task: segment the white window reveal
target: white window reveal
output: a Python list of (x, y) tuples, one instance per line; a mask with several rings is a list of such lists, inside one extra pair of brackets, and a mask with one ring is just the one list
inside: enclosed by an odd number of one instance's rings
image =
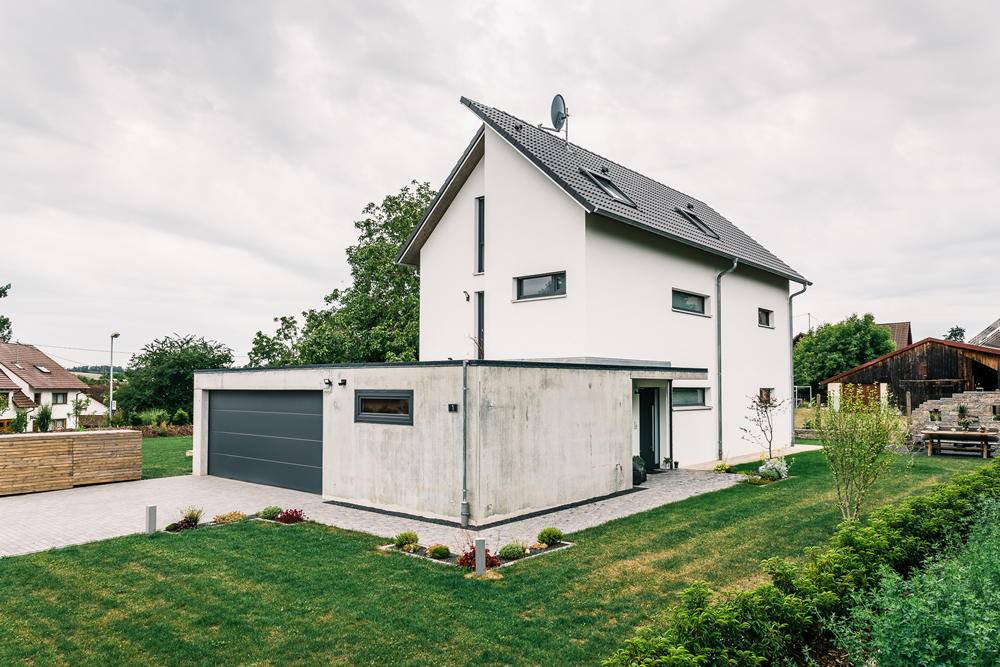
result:
[(517, 300), (524, 300), (545, 297), (557, 296), (566, 294), (566, 272), (561, 272), (517, 278)]
[(672, 290), (672, 307), (674, 310), (687, 312), (704, 315), (706, 311), (706, 296), (695, 294), (678, 290)]
[(760, 308), (758, 310), (758, 325), (762, 327), (766, 327), (773, 328), (773, 311)]
[(672, 393), (672, 404), (674, 407), (697, 406), (705, 406), (705, 388), (673, 388)]
[(413, 425), (413, 390), (355, 390), (355, 422), (368, 423)]

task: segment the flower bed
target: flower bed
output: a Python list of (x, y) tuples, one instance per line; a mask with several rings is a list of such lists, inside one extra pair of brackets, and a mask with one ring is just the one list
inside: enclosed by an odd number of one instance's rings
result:
[[(413, 551), (405, 548), (398, 548), (393, 544), (388, 544), (378, 548), (384, 551), (398, 551), (407, 555), (434, 561), (440, 563), (451, 565), (457, 565), (463, 554), (454, 552), (446, 558), (434, 559), (428, 553), (428, 548), (433, 545), (423, 546), (417, 545)], [(494, 567), (505, 567), (527, 559), (565, 549), (575, 546), (575, 543), (561, 541), (544, 549), (527, 548), (528, 554), (519, 559), (507, 559), (500, 557), (496, 557), (499, 564)], [(493, 558), (493, 550), (487, 549), (487, 550)]]

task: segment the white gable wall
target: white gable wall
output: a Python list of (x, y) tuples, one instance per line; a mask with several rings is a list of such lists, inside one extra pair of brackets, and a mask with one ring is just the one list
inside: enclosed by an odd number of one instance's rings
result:
[[(421, 290), (420, 359), (425, 361), (449, 359), (476, 358), (478, 351), (472, 340), (476, 332), (476, 291), (485, 292), (485, 355), (487, 359), (527, 359), (584, 355), (585, 335), (584, 323), (586, 280), (584, 268), (585, 211), (490, 128), (485, 129), (485, 155), (421, 249)], [(515, 302), (515, 278), (558, 271), (567, 272), (567, 296)], [(476, 252), (476, 197), (485, 195), (485, 272), (474, 275)], [(466, 303), (463, 289), (471, 296)]]

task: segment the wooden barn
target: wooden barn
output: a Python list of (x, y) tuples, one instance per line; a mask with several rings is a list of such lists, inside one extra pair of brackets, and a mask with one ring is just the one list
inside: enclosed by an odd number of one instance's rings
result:
[(881, 395), (888, 390), (902, 411), (906, 409), (906, 393), (910, 392), (911, 406), (915, 408), (926, 401), (947, 397), (960, 392), (977, 390), (994, 391), (1000, 389), (1000, 349), (942, 340), (927, 338), (823, 381), (832, 395), (839, 395), (841, 385), (865, 385), (865, 395)]

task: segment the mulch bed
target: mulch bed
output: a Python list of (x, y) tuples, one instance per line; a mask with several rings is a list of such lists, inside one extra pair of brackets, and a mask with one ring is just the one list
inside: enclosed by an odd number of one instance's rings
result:
[[(396, 551), (406, 555), (424, 559), (439, 563), (451, 565), (456, 565), (462, 554), (453, 552), (449, 557), (441, 559), (434, 559), (429, 556), (426, 548), (418, 545), (416, 551), (407, 551), (397, 548), (392, 544), (388, 544), (378, 548), (384, 551)], [(511, 560), (497, 556), (491, 552), (491, 556), (495, 556), (500, 562), (499, 567), (504, 567), (518, 563), (531, 558), (565, 549), (575, 546), (575, 543), (565, 542), (559, 542), (543, 550), (528, 548), (529, 554), (522, 558)]]

